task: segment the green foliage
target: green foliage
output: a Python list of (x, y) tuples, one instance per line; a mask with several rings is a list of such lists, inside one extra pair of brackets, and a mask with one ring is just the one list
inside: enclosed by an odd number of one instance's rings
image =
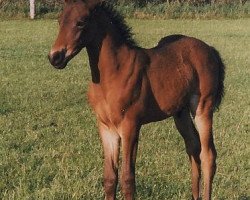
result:
[[(27, 0), (20, 0), (18, 1), (14, 0), (0, 0), (0, 17), (11, 17), (13, 18), (28, 17), (29, 13), (29, 1)], [(59, 0), (54, 1), (50, 0), (36, 0), (35, 3), (36, 1), (35, 7), (36, 5), (36, 11), (37, 17), (45, 17), (48, 13), (50, 17), (52, 15), (54, 18), (60, 10), (61, 10), (63, 5), (63, 1)]]
[(165, 3), (158, 4), (152, 3), (148, 3), (142, 7), (136, 7), (133, 5), (117, 5), (117, 9), (121, 12), (128, 17), (143, 18), (174, 19), (207, 19), (230, 18), (239, 18), (250, 17), (250, 4), (243, 4), (245, 5), (237, 4), (208, 4), (196, 5), (188, 3), (182, 3), (184, 4), (177, 3), (173, 3), (169, 4)]
[[(127, 17), (146, 18), (160, 18), (167, 19), (184, 18), (182, 19), (191, 18), (189, 19), (198, 18), (210, 19), (213, 18), (235, 18), (250, 17), (249, 10), (250, 12), (250, 3), (244, 3), (244, 1), (240, 1), (234, 0), (228, 1), (224, 0), (218, 1), (204, 1), (206, 0), (181, 1), (149, 0), (136, 0), (138, 1), (123, 0), (117, 1), (113, 0), (108, 2), (112, 4), (121, 12)], [(16, 1), (14, 0), (6, 1), (8, 0), (0, 0), (0, 17), (5, 18), (19, 18), (28, 17), (29, 13), (29, 1), (25, 0)], [(46, 0), (36, 0), (36, 18), (56, 18), (63, 5), (63, 1), (59, 0), (54, 1)]]
[[(91, 78), (88, 61), (85, 51), (82, 52), (71, 61), (65, 70), (54, 70), (48, 62), (47, 55), (56, 36), (58, 24), (55, 20), (0, 21), (0, 168), (0, 199), (6, 200), (11, 199), (71, 199), (76, 200), (103, 199), (102, 176), (103, 168), (102, 149), (95, 122), (95, 118), (87, 102), (86, 91)], [(217, 163), (218, 167), (214, 182), (214, 199), (243, 200), (249, 199), (249, 159), (250, 151), (249, 130), (250, 112), (249, 107), (250, 92), (249, 88), (250, 82), (250, 51), (250, 19), (230, 20), (133, 20), (128, 21), (132, 27), (139, 44), (145, 47), (152, 47), (164, 36), (175, 33), (185, 34), (199, 38), (218, 49), (226, 63), (225, 96), (219, 112), (215, 112), (214, 123), (214, 134), (218, 155)], [(137, 200), (190, 199), (190, 168), (183, 141), (176, 129), (172, 119), (147, 125), (141, 131), (137, 163)]]

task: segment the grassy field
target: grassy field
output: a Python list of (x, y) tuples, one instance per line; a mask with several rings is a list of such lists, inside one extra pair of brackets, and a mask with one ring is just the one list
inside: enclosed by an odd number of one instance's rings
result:
[[(0, 21), (0, 199), (77, 199), (90, 200), (103, 199), (102, 178), (102, 150), (95, 123), (95, 118), (87, 102), (86, 91), (91, 77), (85, 50), (73, 60), (65, 70), (59, 71), (52, 68), (48, 63), (47, 56), (57, 31), (57, 21), (42, 20), (40, 21)], [(216, 47), (221, 53), (227, 67), (225, 84), (226, 94), (219, 113), (215, 113), (214, 128), (215, 143), (218, 151), (218, 170), (214, 182), (214, 200), (250, 200), (250, 141), (249, 137), (250, 127), (250, 18), (241, 20), (156, 20), (128, 20), (134, 31), (136, 39), (142, 46), (151, 47), (163, 36), (174, 33), (180, 33), (197, 37)], [(141, 132), (137, 165), (137, 199), (144, 200), (190, 199), (190, 168), (183, 141), (174, 126), (173, 119), (144, 126)]]

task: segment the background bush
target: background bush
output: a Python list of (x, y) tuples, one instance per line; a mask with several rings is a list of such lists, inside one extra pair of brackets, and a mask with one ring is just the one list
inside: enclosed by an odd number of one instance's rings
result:
[[(110, 0), (109, 2), (115, 5), (119, 11), (123, 13), (126, 17), (149, 18), (155, 17), (164, 18), (230, 18), (234, 18), (249, 17), (250, 4), (245, 0)], [(28, 17), (29, 13), (29, 0), (0, 0), (0, 18), (15, 18)], [(62, 9), (63, 4), (63, 0), (36, 0), (36, 17), (39, 18), (43, 17), (50, 18), (55, 18), (60, 10)]]

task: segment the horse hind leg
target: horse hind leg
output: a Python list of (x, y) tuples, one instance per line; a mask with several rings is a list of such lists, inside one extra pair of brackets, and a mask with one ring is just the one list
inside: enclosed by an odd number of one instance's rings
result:
[(205, 200), (211, 200), (212, 184), (213, 179), (216, 169), (216, 151), (215, 146), (213, 140), (212, 126), (213, 114), (213, 98), (212, 96), (208, 96), (202, 97), (202, 95), (199, 99), (199, 102), (196, 110), (194, 119), (199, 135), (201, 146), (201, 151), (200, 155), (202, 172), (203, 172), (204, 184), (204, 190), (203, 195)]
[(174, 120), (177, 128), (180, 133), (182, 136), (185, 142), (186, 150), (190, 160), (192, 171), (192, 199), (194, 200), (198, 200), (200, 197), (200, 179), (201, 175), (200, 162), (199, 154), (200, 156), (200, 142), (198, 134), (192, 120), (188, 109), (184, 109), (176, 115), (174, 116)]

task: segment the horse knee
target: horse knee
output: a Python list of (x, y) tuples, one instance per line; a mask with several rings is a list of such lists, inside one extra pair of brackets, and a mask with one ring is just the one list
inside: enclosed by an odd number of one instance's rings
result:
[(104, 178), (104, 188), (106, 195), (113, 195), (115, 193), (117, 184), (117, 178)]
[(126, 194), (134, 194), (135, 190), (135, 177), (133, 176), (129, 176), (125, 177), (122, 177), (121, 181), (121, 185), (123, 193)]

